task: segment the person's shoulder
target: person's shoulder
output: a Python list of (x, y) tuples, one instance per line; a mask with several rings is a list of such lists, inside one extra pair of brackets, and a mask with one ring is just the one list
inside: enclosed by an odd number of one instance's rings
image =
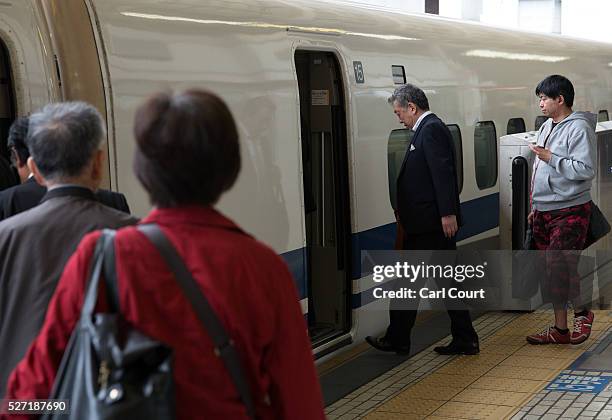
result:
[(18, 184), (20, 185), (15, 185), (0, 191), (0, 200), (7, 200), (9, 199), (20, 192), (23, 191), (23, 185), (25, 184)]
[(568, 128), (571, 130), (583, 130), (589, 132), (595, 133), (595, 127), (588, 121), (584, 119), (580, 118), (576, 118), (571, 121), (569, 121)]
[(15, 214), (11, 215), (0, 221), (0, 235), (7, 235), (15, 234), (23, 230), (31, 231), (36, 229), (41, 225), (48, 224), (48, 217), (50, 213), (41, 207), (37, 206)]
[(127, 213), (131, 212), (130, 211), (125, 195), (121, 193), (103, 189), (99, 189), (96, 194), (100, 202), (106, 205)]
[(29, 199), (36, 201), (41, 200), (45, 194), (46, 188), (40, 185), (34, 180), (30, 179), (18, 185), (12, 187), (4, 191), (6, 194), (6, 198), (13, 200), (19, 199), (23, 200), (27, 196), (26, 200)]
[(139, 222), (138, 218), (133, 216), (130, 214), (116, 208), (100, 202), (97, 202), (95, 206), (96, 211), (100, 213), (108, 222), (112, 223), (112, 227), (121, 227), (126, 226), (133, 225)]
[(115, 200), (125, 200), (125, 196), (122, 193), (104, 189), (100, 189), (95, 193), (101, 198)]
[(248, 254), (265, 264), (269, 266), (277, 267), (277, 264), (285, 262), (282, 258), (272, 247), (240, 229), (234, 230), (227, 230), (226, 234), (230, 235), (228, 243), (232, 245), (232, 250), (227, 250), (230, 252), (234, 251), (242, 253), (244, 255)]
[(443, 127), (446, 127), (446, 125), (436, 114), (432, 113), (431, 113), (424, 118), (422, 122), (423, 126), (423, 128), (427, 128), (426, 127), (430, 130), (437, 130)]
[(102, 230), (96, 230), (85, 234), (81, 240), (78, 244), (75, 254), (87, 255), (91, 255), (98, 241), (102, 234)]

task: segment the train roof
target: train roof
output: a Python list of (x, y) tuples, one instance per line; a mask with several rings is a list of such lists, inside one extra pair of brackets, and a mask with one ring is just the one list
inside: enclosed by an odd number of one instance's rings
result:
[[(134, 0), (127, 3), (123, 0), (117, 3), (122, 15), (162, 20), (196, 22), (275, 31), (302, 32), (336, 37), (351, 36), (366, 38), (381, 42), (396, 42), (417, 41), (439, 42), (450, 44), (481, 43), (493, 44), (514, 51), (528, 50), (532, 47), (539, 50), (544, 46), (554, 49), (565, 49), (569, 52), (612, 55), (612, 44), (575, 38), (554, 34), (547, 34), (490, 26), (485, 24), (423, 14), (409, 13), (382, 7), (353, 3), (336, 3), (319, 0), (299, 0), (283, 1), (261, 0), (210, 1), (192, 0), (180, 0), (169, 3), (160, 3), (147, 0)], [(109, 3), (114, 0), (104, 0)]]

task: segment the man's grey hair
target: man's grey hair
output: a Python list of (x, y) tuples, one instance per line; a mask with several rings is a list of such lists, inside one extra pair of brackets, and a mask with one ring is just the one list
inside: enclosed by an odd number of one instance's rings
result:
[(417, 106), (421, 111), (429, 111), (429, 105), (428, 100), (423, 90), (411, 84), (405, 84), (405, 85), (398, 87), (388, 99), (388, 102), (392, 105), (396, 102), (400, 107), (404, 108), (408, 107), (408, 103), (411, 102)]
[(84, 102), (65, 102), (47, 105), (43, 108), (30, 116), (28, 135), (26, 142), (31, 155), (41, 174), (45, 179), (59, 181), (80, 175), (103, 143), (106, 134), (102, 117), (95, 107)]

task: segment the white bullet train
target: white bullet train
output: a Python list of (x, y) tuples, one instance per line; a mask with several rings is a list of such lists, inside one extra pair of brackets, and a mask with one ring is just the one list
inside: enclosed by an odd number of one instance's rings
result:
[[(572, 80), (576, 88), (575, 109), (597, 112), (604, 121), (612, 109), (612, 45), (501, 29), (429, 16), (402, 13), (360, 5), (344, 5), (308, 0), (0, 0), (0, 138), (5, 139), (8, 127), (15, 116), (28, 114), (47, 103), (62, 100), (84, 100), (96, 105), (105, 116), (108, 128), (106, 186), (126, 194), (133, 211), (142, 217), (150, 206), (131, 169), (133, 150), (132, 121), (136, 107), (151, 93), (164, 89), (178, 90), (196, 86), (214, 91), (227, 101), (239, 125), (244, 166), (235, 188), (220, 202), (219, 208), (284, 257), (294, 274), (317, 357), (328, 354), (382, 331), (388, 320), (385, 309), (376, 310), (366, 290), (373, 284), (361, 276), (361, 250), (393, 248), (395, 230), (392, 200), (395, 176), (403, 157), (409, 133), (401, 127), (386, 100), (396, 86), (408, 81), (425, 89), (432, 109), (451, 127), (458, 153), (462, 209), (466, 221), (459, 234), (461, 243), (494, 248), (499, 232), (498, 136), (533, 129), (541, 120), (534, 88), (546, 75), (560, 73)], [(0, 153), (6, 154), (6, 144), (0, 144)]]

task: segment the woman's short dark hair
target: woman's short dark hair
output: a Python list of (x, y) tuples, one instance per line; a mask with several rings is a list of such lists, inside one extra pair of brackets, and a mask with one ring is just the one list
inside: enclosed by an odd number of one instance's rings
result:
[(543, 94), (550, 98), (555, 99), (562, 95), (566, 104), (570, 109), (573, 105), (574, 97), (574, 88), (571, 82), (566, 77), (559, 75), (552, 75), (547, 77), (538, 84), (535, 91), (536, 96)]
[(238, 176), (241, 164), (238, 134), (234, 120), (226, 104), (215, 94), (201, 90), (189, 90), (179, 94), (159, 93), (148, 99), (136, 112), (134, 131), (137, 146), (134, 161), (134, 170), (137, 177), (149, 194), (153, 204), (162, 207), (171, 207), (184, 204), (194, 204), (211, 205), (217, 202), (222, 193), (231, 188)]

